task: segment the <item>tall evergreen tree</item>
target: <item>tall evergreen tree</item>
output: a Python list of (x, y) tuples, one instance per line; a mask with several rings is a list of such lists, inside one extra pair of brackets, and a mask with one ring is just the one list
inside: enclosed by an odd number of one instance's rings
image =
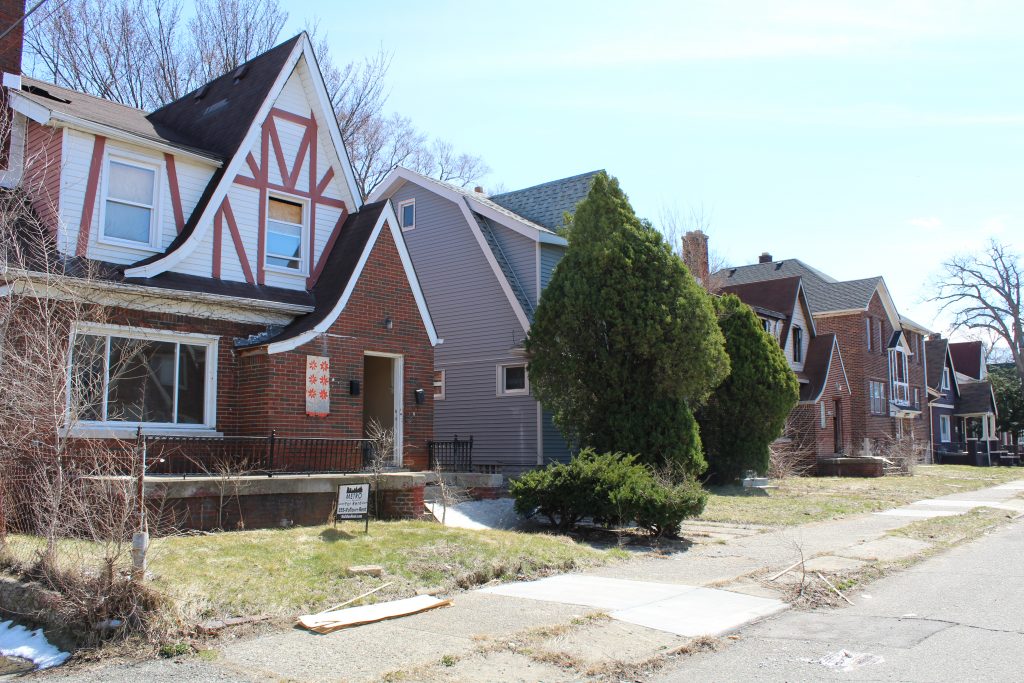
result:
[(768, 470), (770, 459), (769, 444), (781, 435), (787, 416), (799, 399), (799, 385), (778, 342), (766, 332), (751, 308), (730, 293), (714, 301), (719, 325), (724, 335), (731, 364), (731, 374), (716, 390), (697, 416), (707, 461), (714, 480), (720, 483), (730, 483), (747, 469), (762, 473)]
[(526, 346), (530, 356), (531, 385), (540, 401), (553, 412), (556, 424), (570, 440), (602, 452), (621, 452), (639, 455), (642, 461), (657, 465), (669, 464), (691, 475), (705, 468), (693, 412), (728, 374), (729, 362), (710, 299), (654, 227), (637, 217), (616, 180), (601, 173), (595, 179), (588, 197), (579, 204), (565, 231), (569, 246), (538, 306)]

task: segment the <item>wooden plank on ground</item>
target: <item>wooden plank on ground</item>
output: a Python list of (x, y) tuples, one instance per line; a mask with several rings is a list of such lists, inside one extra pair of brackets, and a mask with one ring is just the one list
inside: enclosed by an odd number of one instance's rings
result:
[(299, 616), (298, 625), (318, 633), (325, 634), (342, 629), (415, 614), (451, 604), (451, 600), (440, 600), (430, 595), (421, 595), (416, 597), (364, 606), (355, 607), (312, 615)]

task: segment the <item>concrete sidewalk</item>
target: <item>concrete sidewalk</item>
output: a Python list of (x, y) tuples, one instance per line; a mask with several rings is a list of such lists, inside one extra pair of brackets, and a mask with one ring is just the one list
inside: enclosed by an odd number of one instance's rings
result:
[[(409, 681), (570, 681), (592, 676), (605, 677), (629, 670), (656, 656), (687, 646), (695, 630), (702, 609), (710, 616), (721, 607), (722, 595), (735, 602), (742, 594), (775, 601), (782, 596), (744, 578), (753, 572), (784, 569), (803, 556), (821, 564), (822, 572), (835, 565), (854, 567), (869, 561), (901, 559), (929, 547), (922, 542), (885, 535), (890, 531), (935, 514), (962, 514), (981, 505), (1024, 510), (1018, 495), (1024, 491), (1024, 480), (990, 488), (923, 501), (899, 509), (913, 514), (877, 513), (765, 532), (741, 528), (729, 535), (727, 525), (718, 525), (718, 538), (708, 535), (684, 550), (668, 554), (645, 553), (621, 564), (594, 569), (581, 575), (595, 593), (586, 598), (554, 594), (555, 600), (518, 598), (513, 590), (479, 590), (456, 595), (452, 607), (321, 636), (298, 630), (278, 631), (221, 645), (220, 656), (212, 662), (192, 659), (104, 667), (90, 671), (55, 671), (47, 677), (102, 681), (179, 680), (184, 676), (194, 680), (247, 681), (273, 679), (321, 681), (398, 679)], [(611, 595), (600, 596), (601, 584), (614, 593), (622, 584), (608, 579), (644, 584), (636, 589), (671, 600), (698, 588), (725, 589), (701, 593), (702, 599), (686, 605), (687, 631), (664, 624), (664, 612), (651, 622), (659, 629), (608, 618), (617, 608)], [(750, 620), (764, 614), (751, 613)]]

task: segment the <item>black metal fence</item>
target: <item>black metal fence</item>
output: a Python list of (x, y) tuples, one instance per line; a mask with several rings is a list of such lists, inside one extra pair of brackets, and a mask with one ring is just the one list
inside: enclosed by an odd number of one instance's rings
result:
[(448, 472), (471, 472), (473, 465), (472, 459), (473, 437), (460, 440), (456, 434), (451, 441), (428, 441), (429, 463), (430, 469)]
[(366, 469), (373, 449), (369, 439), (313, 438), (281, 437), (272, 432), (269, 436), (144, 436), (148, 474), (195, 475), (251, 474), (322, 473), (337, 473), (356, 472)]

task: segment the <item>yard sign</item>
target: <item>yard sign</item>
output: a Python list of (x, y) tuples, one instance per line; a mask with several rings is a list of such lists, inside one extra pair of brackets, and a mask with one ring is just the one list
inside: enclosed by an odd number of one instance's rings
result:
[(365, 519), (368, 531), (368, 509), (370, 493), (370, 486), (367, 482), (360, 484), (340, 484), (335, 517), (335, 525), (339, 519), (346, 520)]
[(312, 416), (324, 417), (330, 414), (330, 361), (328, 357), (316, 356), (306, 356), (306, 386), (305, 390), (306, 404), (306, 414)]

